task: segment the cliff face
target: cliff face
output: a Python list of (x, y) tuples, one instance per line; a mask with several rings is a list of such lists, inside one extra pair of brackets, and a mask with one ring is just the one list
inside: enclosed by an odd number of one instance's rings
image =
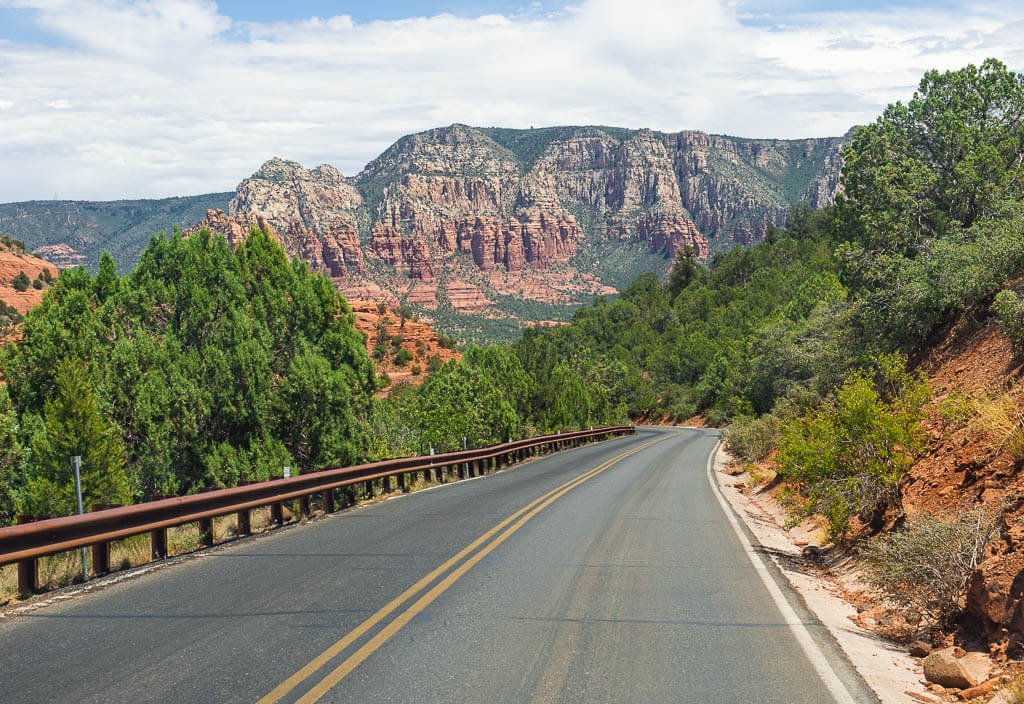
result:
[(527, 130), (482, 129), (456, 125), (403, 137), (349, 180), (328, 164), (309, 170), (295, 162), (273, 158), (239, 185), (227, 211), (205, 222), (235, 238), (252, 224), (273, 228), (289, 253), (332, 277), (346, 295), (494, 319), (524, 319), (523, 308), (535, 304), (562, 306), (584, 301), (594, 294), (611, 292), (643, 271), (668, 271), (677, 251), (686, 247), (703, 260), (714, 250), (758, 240), (769, 225), (783, 225), (790, 204), (803, 199), (815, 208), (831, 202), (838, 187), (840, 139), (796, 140), (745, 140), (693, 132), (669, 134), (612, 128), (574, 127)]

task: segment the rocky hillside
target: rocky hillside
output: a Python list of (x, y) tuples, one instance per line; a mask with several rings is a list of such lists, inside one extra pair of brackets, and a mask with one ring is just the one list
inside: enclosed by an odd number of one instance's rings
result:
[(95, 263), (102, 248), (110, 249), (123, 270), (131, 267), (152, 232), (200, 223), (238, 238), (254, 224), (270, 225), (289, 253), (330, 276), (347, 297), (410, 305), (429, 312), (441, 330), (482, 341), (512, 338), (526, 321), (566, 320), (574, 308), (598, 294), (615, 294), (642, 272), (667, 272), (679, 248), (688, 247), (703, 260), (713, 252), (760, 239), (769, 225), (783, 225), (791, 203), (802, 200), (815, 207), (830, 203), (838, 187), (842, 138), (795, 140), (750, 140), (691, 132), (667, 133), (604, 127), (563, 127), (521, 130), (454, 125), (403, 137), (351, 179), (327, 164), (311, 169), (276, 157), (240, 183), (230, 200), (223, 194), (176, 199), (106, 203), (39, 202), (0, 205), (0, 231), (24, 239), (34, 249), (60, 264)]
[(28, 254), (20, 242), (4, 237), (0, 237), (0, 337), (7, 338), (15, 331), (25, 313), (41, 301), (45, 292), (56, 278), (58, 271), (57, 267), (47, 261)]
[(391, 385), (402, 383), (418, 385), (440, 365), (452, 359), (461, 359), (461, 354), (455, 347), (454, 340), (440, 335), (432, 329), (426, 319), (404, 319), (400, 310), (387, 309), (383, 304), (353, 299), (348, 302), (355, 316), (355, 327), (364, 335), (367, 352), (375, 361), (377, 372), (387, 378)]

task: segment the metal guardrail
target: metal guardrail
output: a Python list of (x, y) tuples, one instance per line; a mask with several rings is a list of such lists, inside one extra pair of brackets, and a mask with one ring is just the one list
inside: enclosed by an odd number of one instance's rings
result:
[[(236, 487), (96, 511), (84, 514), (28, 522), (0, 529), (0, 565), (18, 563), (19, 591), (24, 595), (38, 591), (38, 558), (82, 547), (91, 547), (93, 572), (98, 575), (110, 571), (110, 542), (146, 533), (150, 534), (153, 560), (167, 557), (167, 528), (195, 522), (199, 523), (201, 544), (213, 545), (213, 517), (237, 514), (237, 535), (251, 534), (250, 510), (270, 505), (272, 522), (281, 525), (284, 521), (283, 502), (298, 499), (302, 516), (311, 516), (311, 496), (321, 493), (323, 512), (335, 511), (335, 491), (365, 481), (368, 494), (373, 495), (373, 480), (384, 479), (383, 493), (391, 490), (391, 477), (396, 477), (398, 491), (409, 491), (408, 475), (422, 473), (423, 479), (444, 482), (454, 473), (459, 479), (480, 475), (535, 454), (543, 448), (560, 449), (577, 446), (585, 442), (635, 432), (635, 426), (615, 426), (526, 439), (472, 450), (435, 455), (400, 458), (342, 468), (329, 469), (261, 482), (245, 482)], [(349, 488), (349, 503), (355, 502)]]

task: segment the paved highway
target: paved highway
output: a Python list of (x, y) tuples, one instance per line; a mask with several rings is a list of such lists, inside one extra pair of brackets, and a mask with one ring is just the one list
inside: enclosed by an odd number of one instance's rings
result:
[(218, 547), (125, 582), (0, 622), (0, 700), (14, 702), (568, 702), (653, 702), (814, 704), (876, 701), (821, 627), (785, 586), (773, 601), (762, 575), (708, 483), (707, 460), (718, 439), (713, 431), (643, 427), (635, 435), (540, 458), (512, 470), (350, 510), (300, 526)]

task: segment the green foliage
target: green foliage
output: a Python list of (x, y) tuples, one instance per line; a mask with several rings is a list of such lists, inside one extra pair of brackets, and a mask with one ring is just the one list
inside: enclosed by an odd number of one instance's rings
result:
[(19, 471), (26, 458), (26, 450), (19, 436), (19, 420), (12, 406), (5, 386), (0, 386), (0, 526), (6, 525), (14, 519), (19, 501), (19, 490), (22, 480)]
[(413, 357), (412, 353), (407, 348), (400, 348), (394, 356), (393, 361), (398, 366), (403, 366), (412, 361)]
[(54, 396), (44, 404), (42, 427), (31, 436), (32, 473), (26, 478), (22, 506), (24, 513), (65, 515), (77, 512), (74, 477), (70, 462), (72, 456), (82, 456), (81, 477), (83, 500), (86, 511), (95, 503), (128, 503), (132, 497), (133, 482), (128, 470), (121, 429), (110, 419), (97, 394), (95, 381), (86, 365), (74, 359), (62, 362), (56, 371)]
[(1024, 166), (1020, 159), (1024, 142), (1024, 79), (996, 59), (987, 59), (979, 68), (972, 64), (955, 71), (926, 73), (909, 104), (892, 103), (875, 123), (857, 130), (852, 143), (844, 151), (842, 208), (857, 225), (866, 248), (912, 256), (929, 239), (946, 236), (996, 214), (1006, 199), (1018, 200), (1024, 183)]
[(12, 285), (17, 291), (22, 292), (26, 291), (29, 287), (31, 283), (30, 280), (23, 270), (13, 278)]
[(1024, 265), (1020, 204), (1024, 183), (1024, 79), (993, 58), (978, 67), (971, 65), (957, 71), (927, 73), (909, 104), (891, 104), (876, 122), (857, 131), (854, 140), (844, 152), (843, 195), (839, 197), (837, 213), (848, 240), (841, 249), (849, 281), (861, 295), (855, 307), (855, 322), (861, 329), (862, 343), (909, 349), (920, 342), (950, 311), (982, 303)]
[(1015, 351), (1019, 354), (1024, 348), (1024, 300), (1016, 291), (1004, 290), (998, 293), (994, 300), (992, 308), (998, 317), (1001, 330), (1013, 343)]
[(923, 406), (929, 395), (928, 385), (921, 377), (907, 372), (902, 358), (890, 356), (879, 359), (876, 379), (861, 371), (855, 372), (839, 389), (834, 399), (808, 415), (796, 418), (782, 425), (778, 458), (779, 474), (801, 486), (806, 497), (805, 513), (823, 515), (833, 536), (844, 537), (853, 516), (858, 515), (867, 522), (898, 500), (900, 481), (923, 446), (924, 436), (920, 424), (924, 416)]
[(456, 338), (440, 334), (439, 333), (438, 338), (438, 345), (443, 348), (448, 349), (454, 349), (458, 347), (459, 342)]
[(439, 354), (434, 354), (429, 357), (427, 361), (427, 365), (426, 369), (429, 374), (433, 374), (437, 372), (441, 367), (443, 363)]
[(735, 417), (725, 433), (725, 444), (728, 451), (739, 459), (752, 462), (761, 462), (775, 449), (779, 438), (779, 422), (771, 413), (758, 418), (747, 416)]
[(50, 447), (51, 455), (35, 453), (19, 473), (37, 483), (26, 483), (25, 506), (42, 499), (41, 480), (55, 481), (57, 468), (67, 467), (66, 448), (46, 435), (53, 403), (70, 383), (54, 372), (71, 360), (89, 372), (87, 397), (120, 439), (130, 499), (232, 485), (239, 479), (265, 479), (287, 465), (303, 469), (349, 464), (369, 456), (371, 445), (367, 425), (377, 380), (350, 311), (329, 280), (288, 259), (278, 243), (256, 230), (233, 253), (221, 237), (203, 231), (192, 237), (154, 237), (131, 276), (119, 277), (112, 257), (103, 256), (95, 278), (82, 268), (64, 272), (25, 321), (22, 340), (6, 349), (0, 362), (13, 405), (33, 449)]
[(425, 450), (433, 446), (438, 452), (460, 449), (463, 436), (472, 448), (505, 441), (510, 436), (520, 436), (525, 426), (528, 400), (533, 396), (532, 379), (527, 375), (518, 358), (506, 348), (469, 348), (460, 363), (448, 362), (426, 380), (410, 405), (409, 422), (413, 428), (418, 447)]

